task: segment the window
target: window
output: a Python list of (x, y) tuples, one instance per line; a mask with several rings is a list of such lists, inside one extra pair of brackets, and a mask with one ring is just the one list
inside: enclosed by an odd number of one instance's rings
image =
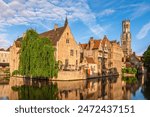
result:
[(73, 50), (70, 50), (70, 56), (73, 56), (74, 52)]
[(67, 59), (65, 59), (65, 66), (67, 67), (69, 63), (69, 60)]
[(126, 45), (126, 43), (127, 42), (123, 41), (123, 45)]
[(77, 56), (77, 49), (76, 51), (76, 58)]
[(98, 69), (100, 69), (100, 65), (98, 65)]
[(66, 39), (66, 43), (69, 43), (69, 39)]
[(95, 65), (93, 69), (95, 72)]
[(78, 66), (78, 60), (76, 60), (76, 66)]

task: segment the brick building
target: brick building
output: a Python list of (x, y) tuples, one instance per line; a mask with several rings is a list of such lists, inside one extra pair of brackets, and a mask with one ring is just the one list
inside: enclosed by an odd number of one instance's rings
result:
[[(68, 23), (67, 17), (64, 24), (64, 26), (60, 27), (59, 28), (57, 24), (54, 25), (54, 29), (51, 30), (43, 33), (39, 34), (41, 37), (45, 37), (49, 38), (52, 42), (55, 49), (56, 49), (55, 53), (56, 61), (61, 61), (62, 65), (62, 69), (65, 70), (78, 70), (79, 66), (80, 54), (79, 49), (80, 51), (79, 46), (75, 40)], [(12, 60), (10, 62), (10, 72), (12, 73), (13, 71), (18, 69), (19, 63), (19, 50), (21, 46), (21, 40), (22, 38), (16, 40), (10, 50), (10, 56)]]
[[(98, 74), (96, 75), (105, 75), (112, 71), (112, 70), (116, 69), (116, 73), (117, 72), (121, 73), (121, 68), (123, 64), (122, 59), (124, 55), (122, 49), (120, 45), (117, 41), (108, 41), (110, 40), (106, 37), (108, 36), (104, 36), (104, 38), (102, 39), (97, 40), (92, 37), (90, 39), (88, 43), (84, 44), (80, 44), (81, 54), (81, 61), (82, 65), (83, 65), (83, 61), (85, 57), (88, 58), (90, 58), (89, 57), (93, 59), (95, 64), (97, 65), (96, 68), (97, 68), (95, 72), (93, 72)], [(88, 69), (91, 71), (92, 71), (92, 68), (89, 67)], [(84, 70), (85, 66), (84, 66), (82, 66)]]

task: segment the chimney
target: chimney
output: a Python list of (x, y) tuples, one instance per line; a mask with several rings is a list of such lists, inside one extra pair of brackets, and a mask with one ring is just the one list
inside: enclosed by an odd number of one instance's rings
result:
[(58, 27), (58, 24), (55, 24), (54, 27), (55, 32), (56, 31)]
[(91, 37), (90, 36), (90, 40), (93, 40), (95, 38)]

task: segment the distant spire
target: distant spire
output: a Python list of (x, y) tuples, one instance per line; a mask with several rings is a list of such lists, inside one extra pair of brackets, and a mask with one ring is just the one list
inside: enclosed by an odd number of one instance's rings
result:
[(108, 36), (104, 35), (104, 39), (107, 39), (107, 37)]
[(68, 19), (66, 15), (65, 23), (64, 26), (67, 26), (68, 24)]

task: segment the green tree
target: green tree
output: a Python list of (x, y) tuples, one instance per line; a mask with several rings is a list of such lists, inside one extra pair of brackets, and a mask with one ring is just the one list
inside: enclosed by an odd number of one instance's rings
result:
[(127, 72), (127, 68), (122, 68), (122, 73), (126, 73)]
[(145, 51), (143, 55), (144, 59), (144, 64), (148, 69), (149, 72), (150, 70), (150, 44), (149, 46), (146, 51)]
[(52, 78), (55, 76), (57, 76), (58, 70), (57, 63), (55, 59), (54, 54), (55, 49), (54, 49), (52, 44), (50, 40), (47, 38), (40, 38), (38, 34), (35, 30), (31, 29), (29, 30), (27, 30), (25, 35), (22, 40), (21, 50), (20, 57), (19, 70), (21, 74), (22, 75), (26, 77), (39, 78)]

